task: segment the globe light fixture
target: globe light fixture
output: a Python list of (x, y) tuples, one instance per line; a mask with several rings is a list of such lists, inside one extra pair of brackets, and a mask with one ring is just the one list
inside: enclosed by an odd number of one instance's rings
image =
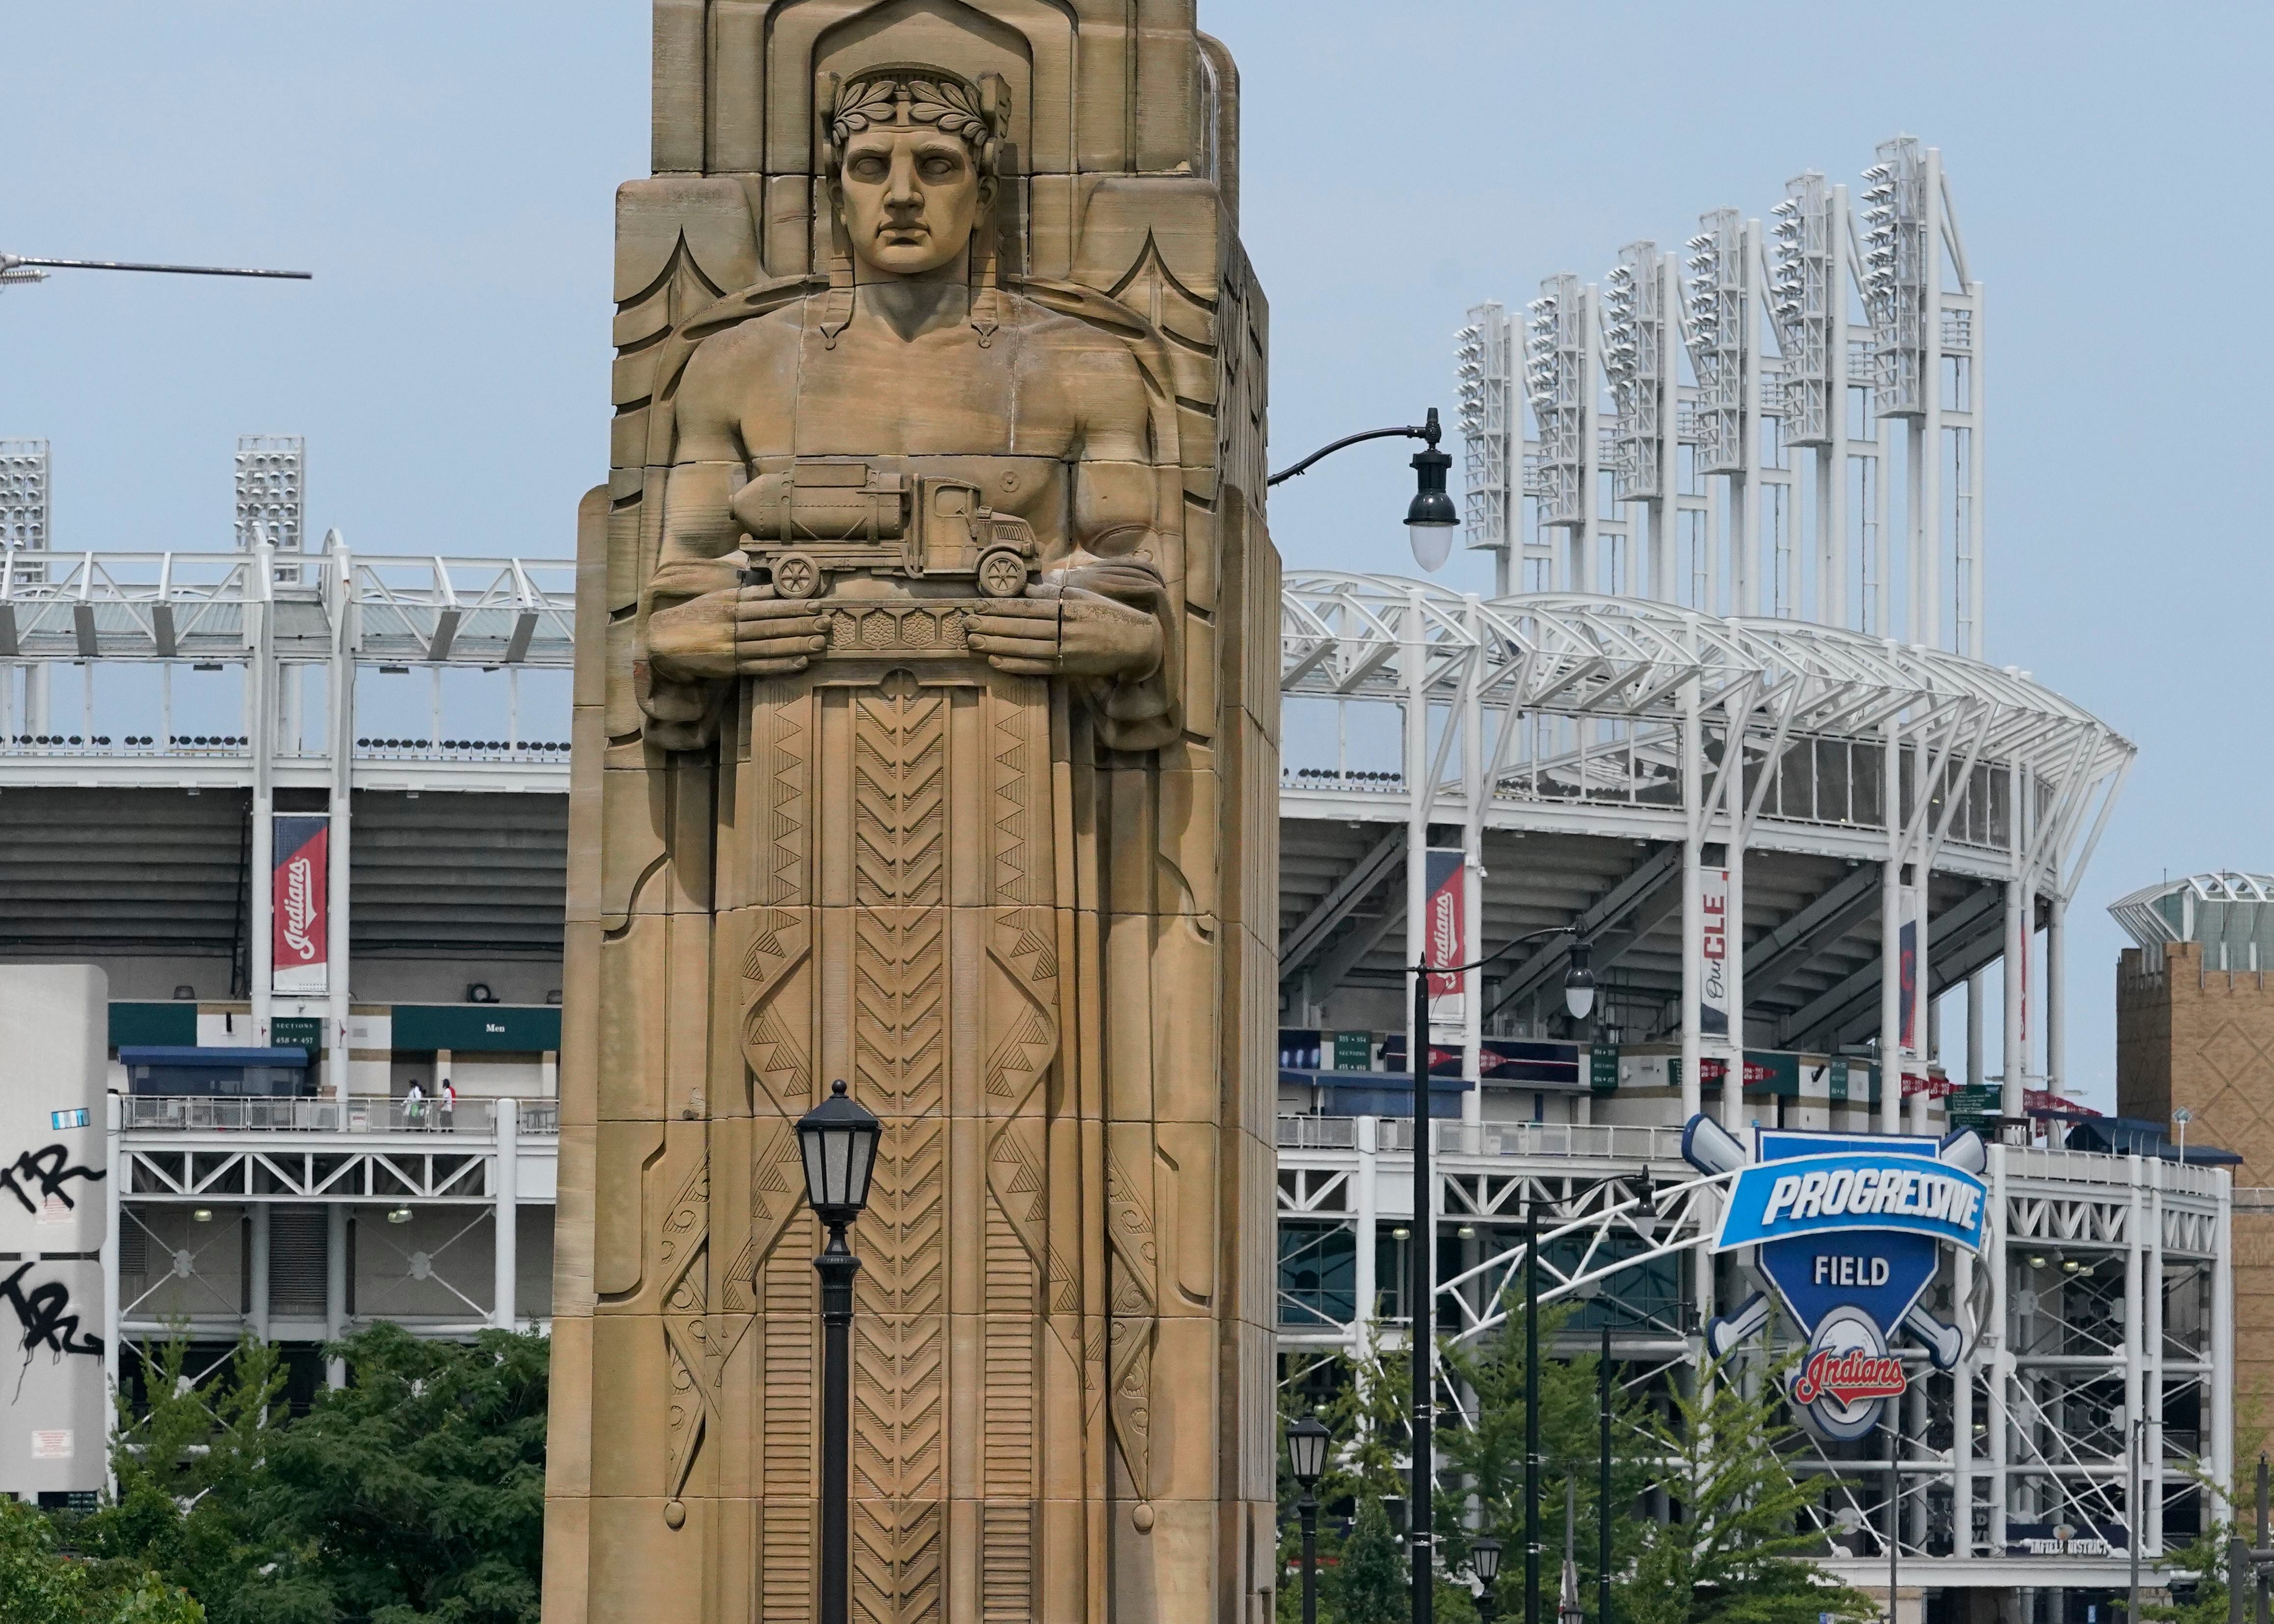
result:
[(1569, 951), (1569, 965), (1564, 982), (1567, 1008), (1574, 1020), (1585, 1020), (1595, 1004), (1596, 984), (1592, 970), (1592, 947), (1585, 940), (1575, 940)]
[(1409, 506), (1405, 522), (1414, 560), (1424, 571), (1434, 573), (1443, 566), (1449, 554), (1453, 535), (1461, 521), (1446, 487), (1451, 458), (1439, 448), (1441, 432), (1437, 410), (1432, 407), (1427, 413), (1424, 434), (1426, 447), (1412, 457), (1410, 464), (1416, 472), (1417, 491)]

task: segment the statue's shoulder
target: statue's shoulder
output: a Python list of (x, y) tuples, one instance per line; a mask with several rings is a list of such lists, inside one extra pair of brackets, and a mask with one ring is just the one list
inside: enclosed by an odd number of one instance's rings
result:
[(1106, 295), (1080, 284), (1037, 279), (1025, 279), (1011, 283), (1001, 296), (1011, 302), (1029, 340), (1067, 352), (1130, 355), (1156, 336), (1152, 324), (1133, 310)]

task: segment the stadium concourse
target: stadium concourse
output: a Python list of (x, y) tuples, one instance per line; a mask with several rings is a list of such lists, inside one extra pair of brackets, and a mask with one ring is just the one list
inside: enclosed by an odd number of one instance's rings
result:
[[(2233, 1477), (2231, 1178), (2208, 1146), (2177, 1159), (2067, 1147), (2063, 918), (2134, 751), (2098, 719), (1982, 652), (1981, 308), (1936, 152), (1896, 140), (1866, 175), (1864, 228), (1850, 224), (1846, 191), (1811, 171), (1760, 224), (1716, 210), (1681, 255), (1630, 244), (1600, 286), (1556, 275), (1522, 317), (1480, 305), (1457, 342), (1471, 543), (1493, 555), (1499, 594), (1468, 597), (1411, 579), (1290, 568), (1282, 608), (1278, 1327), (1288, 1380), (1411, 1333), (1404, 1242), (1419, 1222), (1436, 1238), (1433, 1324), (1451, 1338), (1493, 1335), (1535, 1215), (1547, 1299), (1577, 1304), (1565, 1334), (1592, 1348), (1606, 1326), (1622, 1378), (1640, 1384), (1695, 1363), (1759, 1288), (1749, 1253), (1713, 1250), (1719, 1188), (1684, 1163), (1683, 1124), (1938, 1137), (1963, 1123), (1986, 1139), (1982, 1251), (1944, 1252), (1895, 1344), (1908, 1387), (1878, 1432), (1808, 1446), (1841, 1575), (1884, 1594), (1894, 1555), (1901, 1615), (2067, 1623), (2219, 1518)], [(287, 1344), (303, 1391), (325, 1380), (321, 1341), (380, 1316), (437, 1336), (547, 1321), (562, 954), (574, 583), (568, 560), (366, 554), (305, 536), (299, 442), (267, 438), (239, 452), (239, 531), (228, 552), (67, 551), (47, 535), (43, 443), (0, 445), (0, 959), (98, 966), (108, 979), (102, 1364), (181, 1323), (215, 1359), (246, 1326)], [(1540, 937), (1439, 994), (1425, 1034), (1405, 1031), (1410, 959), (1453, 963)], [(1415, 1191), (1409, 1044), (1429, 1045), (1432, 1177)], [(1562, 997), (1575, 947), (1585, 950), (1598, 994), (1584, 1019)], [(1765, 1309), (1747, 1324), (1781, 1347), (1798, 1333)]]

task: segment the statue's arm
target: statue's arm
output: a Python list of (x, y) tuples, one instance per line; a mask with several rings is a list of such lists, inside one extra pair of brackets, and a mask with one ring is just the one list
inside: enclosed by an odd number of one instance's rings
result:
[(648, 679), (645, 705), (657, 720), (686, 726), (711, 713), (719, 683), (740, 675), (779, 673), (802, 669), (824, 641), (809, 605), (777, 601), (771, 588), (741, 586), (740, 529), (729, 504), (744, 462), (740, 432), (738, 346), (716, 342), (697, 350), (684, 376), (676, 403), (679, 452), (666, 477), (661, 544), (655, 569), (644, 587), (644, 655)]

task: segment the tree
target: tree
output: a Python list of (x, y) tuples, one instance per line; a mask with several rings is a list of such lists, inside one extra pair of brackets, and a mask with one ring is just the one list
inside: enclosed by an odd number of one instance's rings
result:
[(1410, 1568), (1404, 1546), (1393, 1533), (1379, 1498), (1367, 1497), (1359, 1500), (1352, 1533), (1343, 1543), (1328, 1594), (1340, 1624), (1401, 1624), (1410, 1614)]
[(361, 1333), (335, 1350), (349, 1363), (349, 1386), (326, 1394), (278, 1439), (252, 1505), (305, 1553), (305, 1571), (339, 1614), (389, 1624), (431, 1617), (463, 1624), (536, 1624), (541, 1570), (548, 1344), (540, 1337), (485, 1331), (472, 1344), (422, 1341), (384, 1322)]
[[(1466, 1568), (1470, 1542), (1486, 1533), (1500, 1540), (1507, 1555), (1497, 1589), (1504, 1613), (1521, 1608), (1524, 1584), (1526, 1357), (1525, 1307), (1513, 1296), (1498, 1333), (1467, 1343), (1447, 1342), (1441, 1353), (1447, 1376), (1462, 1392), (1466, 1420), (1442, 1416), (1437, 1445), (1442, 1462), (1434, 1512), (1442, 1565), (1451, 1572)], [(1554, 1350), (1581, 1305), (1563, 1303), (1540, 1312), (1540, 1508), (1542, 1607), (1548, 1613), (1555, 1609), (1567, 1479), (1576, 1486), (1576, 1547), (1583, 1605), (1591, 1617), (1597, 1608), (1601, 1507), (1599, 1354), (1592, 1350), (1558, 1358)], [(1641, 1400), (1622, 1385), (1615, 1383), (1612, 1474), (1613, 1573), (1623, 1572), (1640, 1550), (1644, 1530), (1630, 1510), (1651, 1485), (1651, 1470), (1638, 1447), (1647, 1419)]]
[(1798, 1439), (1774, 1373), (1765, 1373), (1751, 1392), (1720, 1361), (1699, 1371), (1695, 1394), (1672, 1393), (1666, 1411), (1648, 1418), (1645, 1447), (1659, 1458), (1655, 1479), (1676, 1504), (1676, 1521), (1640, 1524), (1644, 1538), (1633, 1569), (1614, 1595), (1619, 1624), (1816, 1624), (1818, 1615), (1868, 1620), (1878, 1615), (1871, 1598), (1831, 1579), (1812, 1559), (1827, 1547), (1808, 1511), (1822, 1500), (1825, 1480), (1805, 1485), (1792, 1475), (1784, 1457)]
[(92, 1562), (62, 1551), (55, 1524), (49, 1516), (8, 1496), (0, 1498), (0, 1624), (204, 1624), (205, 1612), (188, 1594), (135, 1564)]
[(540, 1337), (485, 1331), (471, 1344), (422, 1342), (382, 1323), (326, 1350), (347, 1365), (348, 1386), (320, 1395), (305, 1416), (289, 1417), (275, 1350), (246, 1338), (220, 1372), (195, 1381), (181, 1339), (146, 1357), (147, 1414), (123, 1413), (114, 1462), (120, 1495), (82, 1525), (90, 1549), (114, 1560), (142, 1562), (203, 1602), (214, 1624), (403, 1624), (431, 1618), (463, 1624), (535, 1624), (541, 1564), (547, 1342)]
[[(2228, 1544), (2236, 1530), (2232, 1523), (2214, 1521), (2184, 1547), (2168, 1551), (2164, 1562), (2172, 1575), (2194, 1575), (2192, 1587), (2173, 1584), (2173, 1599), (2168, 1605), (2142, 1602), (2142, 1616), (2162, 1624), (2225, 1624), (2229, 1617), (2227, 1572)], [(2204, 1502), (2209, 1504), (2213, 1492), (2207, 1482), (2203, 1490)]]

